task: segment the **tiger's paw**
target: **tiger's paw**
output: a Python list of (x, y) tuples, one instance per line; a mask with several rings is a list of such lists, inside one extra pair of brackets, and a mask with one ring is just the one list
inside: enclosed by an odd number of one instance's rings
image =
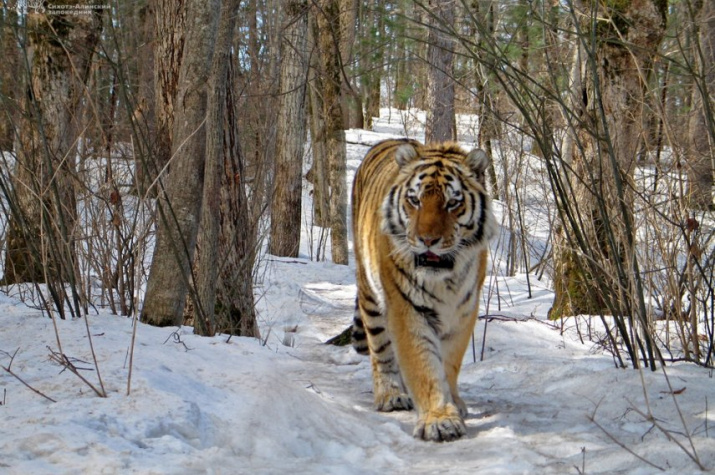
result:
[(393, 411), (406, 410), (408, 411), (413, 409), (413, 403), (411, 398), (406, 393), (394, 393), (389, 393), (385, 394), (381, 397), (375, 397), (375, 407), (378, 412), (389, 412)]
[(419, 418), (413, 434), (414, 437), (422, 440), (440, 442), (456, 440), (466, 434), (466, 426), (456, 406), (451, 404), (446, 406), (444, 410), (425, 414)]

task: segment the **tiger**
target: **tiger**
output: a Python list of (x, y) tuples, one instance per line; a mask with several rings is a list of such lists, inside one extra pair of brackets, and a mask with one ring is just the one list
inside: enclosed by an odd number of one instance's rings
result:
[(418, 419), (413, 432), (415, 438), (431, 441), (450, 441), (466, 435), (467, 406), (459, 396), (457, 381), (463, 357), (477, 321), (482, 288), (485, 280), (488, 257), (488, 243), (498, 230), (485, 183), (485, 171), (489, 163), (486, 153), (479, 148), (467, 153), (457, 144), (448, 142), (424, 145), (413, 139), (389, 139), (376, 144), (367, 153), (357, 170), (353, 184), (351, 206), (357, 290), (352, 328), (352, 345), (359, 354), (370, 354), (375, 408), (379, 411), (416, 410)]

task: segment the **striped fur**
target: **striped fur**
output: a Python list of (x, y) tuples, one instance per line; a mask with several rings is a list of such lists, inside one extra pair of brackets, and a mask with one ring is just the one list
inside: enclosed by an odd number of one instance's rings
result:
[(488, 157), (479, 149), (466, 154), (458, 145), (450, 143), (425, 145), (413, 140), (383, 140), (368, 152), (355, 177), (352, 198), (353, 231), (357, 269), (357, 293), (353, 332), (353, 346), (360, 353), (369, 354), (372, 362), (375, 406), (381, 411), (418, 409), (418, 421), (414, 433), (415, 437), (438, 441), (455, 439), (465, 434), (466, 406), (458, 394), (457, 380), (462, 360), (477, 318), (480, 296), (487, 264), (487, 244), (497, 228), (483, 180)]

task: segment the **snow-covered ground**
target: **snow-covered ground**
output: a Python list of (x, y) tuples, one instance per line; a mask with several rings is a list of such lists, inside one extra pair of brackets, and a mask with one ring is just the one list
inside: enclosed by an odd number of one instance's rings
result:
[[(49, 359), (50, 349), (58, 349), (53, 322), (11, 297), (0, 297), (0, 365), (10, 370), (55, 403), (25, 387), (19, 380), (0, 367), (0, 474), (103, 474), (124, 473), (299, 474), (442, 473), (459, 474), (638, 473), (698, 473), (698, 467), (689, 456), (695, 453), (706, 468), (715, 469), (715, 417), (710, 406), (715, 392), (712, 371), (689, 364), (673, 364), (658, 372), (616, 369), (612, 357), (590, 341), (582, 342), (573, 319), (558, 327), (545, 319), (553, 297), (546, 285), (531, 278), (532, 298), (528, 298), (525, 276), (489, 278), (482, 308), (489, 311), (476, 330), (474, 348), (466, 354), (459, 388), (469, 408), (466, 436), (458, 441), (440, 444), (413, 440), (414, 413), (379, 413), (373, 412), (369, 361), (348, 347), (325, 346), (324, 341), (340, 332), (350, 323), (355, 292), (353, 268), (308, 260), (311, 233), (307, 230), (301, 259), (262, 256), (257, 289), (262, 340), (221, 336), (204, 338), (192, 335), (192, 328), (156, 328), (138, 323), (131, 377), (131, 393), (127, 395), (133, 320), (101, 312), (86, 319), (108, 398), (97, 397), (87, 385)], [(99, 382), (93, 367), (85, 320), (56, 321), (63, 350), (93, 385)], [(371, 132), (350, 131), (349, 166), (353, 172), (368, 144), (388, 135)], [(588, 319), (578, 321), (581, 335), (587, 333)], [(380, 132), (402, 133), (385, 127)]]

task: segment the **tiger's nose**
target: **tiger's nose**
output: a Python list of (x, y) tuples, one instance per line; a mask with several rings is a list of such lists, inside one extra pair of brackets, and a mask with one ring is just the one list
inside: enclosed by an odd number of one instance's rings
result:
[(438, 242), (440, 239), (439, 237), (423, 236), (419, 238), (423, 243), (425, 246), (430, 247)]

